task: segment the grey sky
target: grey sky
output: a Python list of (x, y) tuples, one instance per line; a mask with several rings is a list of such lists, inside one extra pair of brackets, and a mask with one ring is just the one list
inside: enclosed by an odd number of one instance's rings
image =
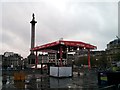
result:
[(37, 22), (36, 27), (36, 46), (40, 45), (60, 39), (61, 37), (65, 39), (66, 40), (74, 40), (81, 41), (95, 45), (98, 47), (98, 50), (103, 50), (106, 48), (106, 44), (110, 42), (108, 41), (114, 40), (116, 35), (118, 35), (118, 3), (116, 2), (82, 2), (79, 0), (76, 1), (72, 0), (45, 0), (41, 0), (38, 2), (2, 2), (2, 27), (0, 27), (1, 30), (2, 28), (2, 32), (0, 32), (0, 35), (2, 35), (2, 39), (0, 42), (1, 45), (2, 43), (2, 50), (0, 47), (0, 53), (2, 53), (6, 51), (11, 51), (16, 52), (20, 54), (25, 57), (29, 55), (30, 43), (30, 30), (31, 32), (30, 22), (32, 19), (32, 13), (35, 13), (35, 18)]

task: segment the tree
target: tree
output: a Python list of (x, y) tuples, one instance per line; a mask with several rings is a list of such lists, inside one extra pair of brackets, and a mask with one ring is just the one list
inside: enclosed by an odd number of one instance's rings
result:
[(107, 60), (106, 54), (104, 52), (99, 59), (99, 66), (103, 68), (106, 68), (108, 63)]

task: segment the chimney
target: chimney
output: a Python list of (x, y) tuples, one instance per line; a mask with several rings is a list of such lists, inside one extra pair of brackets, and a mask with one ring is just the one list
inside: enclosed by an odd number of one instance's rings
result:
[[(37, 21), (35, 21), (35, 16), (33, 12), (32, 18), (33, 16), (31, 23), (30, 21), (31, 25), (31, 50), (33, 47), (34, 49), (35, 43), (35, 23), (36, 25)], [(32, 50), (31, 51), (31, 53), (34, 53)]]

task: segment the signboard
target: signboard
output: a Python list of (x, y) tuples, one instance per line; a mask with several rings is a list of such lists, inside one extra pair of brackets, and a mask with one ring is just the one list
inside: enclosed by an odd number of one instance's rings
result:
[(58, 67), (50, 67), (50, 76), (58, 77)]
[(57, 77), (71, 77), (72, 75), (72, 67), (50, 67), (50, 76)]

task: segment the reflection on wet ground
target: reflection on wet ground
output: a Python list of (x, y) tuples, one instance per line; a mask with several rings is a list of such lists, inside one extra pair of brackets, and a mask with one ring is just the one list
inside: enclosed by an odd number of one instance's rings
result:
[(26, 73), (26, 77), (25, 81), (14, 81), (13, 73), (16, 71), (3, 72), (6, 73), (6, 76), (3, 76), (7, 78), (6, 81), (7, 79), (6, 85), (5, 83), (2, 87), (2, 90), (19, 90), (17, 89), (22, 90), (44, 90), (51, 89), (51, 90), (59, 88), (59, 89), (63, 89), (64, 88), (70, 90), (72, 87), (72, 90), (74, 89), (74, 90), (78, 89), (79, 90), (79, 89), (84, 90), (98, 90), (99, 86), (98, 88), (97, 81), (97, 74), (95, 70), (91, 70), (85, 69), (80, 71), (80, 75), (79, 76), (77, 72), (73, 72), (73, 77), (69, 78), (59, 78), (49, 77), (47, 74), (41, 75), (39, 71), (31, 71), (33, 70), (23, 71)]

